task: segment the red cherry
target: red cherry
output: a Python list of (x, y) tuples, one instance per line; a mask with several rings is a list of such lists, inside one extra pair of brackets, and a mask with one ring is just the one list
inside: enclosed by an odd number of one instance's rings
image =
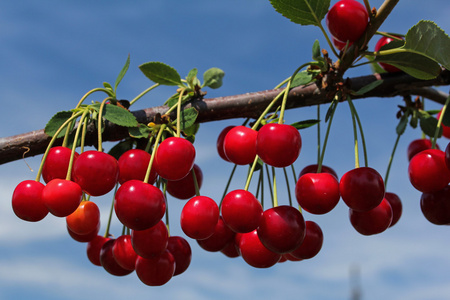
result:
[(117, 160), (112, 156), (103, 152), (92, 150), (82, 152), (73, 165), (73, 180), (77, 182), (86, 193), (92, 196), (100, 196), (108, 193), (114, 188), (118, 180), (119, 170)]
[(166, 226), (163, 221), (159, 221), (156, 225), (150, 228), (143, 230), (131, 230), (131, 241), (133, 248), (138, 255), (145, 258), (151, 258), (159, 255), (165, 251), (167, 247), (168, 241), (168, 231)]
[[(139, 149), (131, 149), (122, 154), (118, 160), (119, 174), (118, 182), (121, 184), (129, 180), (135, 179), (136, 180), (144, 181), (148, 166), (151, 159), (151, 155), (147, 152), (143, 150)], [(153, 163), (149, 178), (148, 183), (153, 184), (155, 181), (157, 176), (156, 169), (154, 161)]]
[(239, 245), (240, 252), (242, 257), (246, 263), (253, 267), (258, 268), (268, 268), (276, 264), (281, 259), (281, 255), (270, 250), (265, 247), (259, 239), (258, 234), (256, 230), (248, 233), (243, 233), (240, 238)]
[(299, 131), (293, 126), (285, 124), (270, 123), (261, 127), (257, 134), (256, 145), (256, 152), (263, 162), (274, 167), (286, 167), (294, 163), (298, 157), (301, 149), (302, 143), (301, 137)]
[(157, 150), (155, 160), (156, 158), (157, 173), (162, 177), (168, 180), (179, 180), (188, 175), (194, 164), (195, 156), (196, 154), (194, 146), (188, 140), (178, 137), (169, 137), (160, 144)]
[[(318, 165), (316, 164), (312, 164), (303, 168), (298, 177), (300, 177), (305, 174), (310, 173), (317, 173), (318, 167)], [(321, 173), (328, 173), (339, 179), (339, 178), (335, 170), (330, 167), (323, 165), (322, 165), (321, 169)]]
[(235, 233), (225, 224), (222, 217), (220, 216), (218, 221), (215, 227), (214, 233), (209, 237), (205, 239), (201, 240), (197, 240), (200, 247), (207, 251), (213, 252), (217, 252), (222, 250), (227, 245), (234, 240)]
[(235, 164), (242, 165), (250, 164), (255, 160), (256, 154), (256, 147), (257, 131), (253, 130), (250, 128), (243, 126), (236, 126), (228, 131), (224, 139), (223, 145), (225, 154), (229, 161)]
[(445, 154), (443, 151), (436, 149), (428, 149), (430, 150), (425, 150), (415, 155), (409, 163), (408, 170), (409, 178), (412, 185), (419, 191), (428, 193), (441, 190), (449, 184), (450, 180), (450, 170), (446, 167), (445, 158)]
[(83, 192), (80, 186), (75, 182), (63, 179), (53, 179), (45, 186), (42, 192), (42, 200), (44, 204), (47, 208), (50, 213), (58, 217), (65, 217), (69, 215), (75, 211), (78, 207), (82, 199)]
[(219, 251), (222, 253), (226, 256), (230, 258), (235, 258), (240, 256), (240, 253), (238, 248), (234, 240), (230, 242), (221, 250)]
[(450, 143), (449, 143), (446, 148), (445, 151), (445, 162), (448, 169), (450, 170)]
[(105, 243), (111, 239), (98, 235), (96, 237), (87, 243), (87, 249), (86, 247), (87, 256), (88, 258), (91, 263), (97, 266), (101, 266), (100, 255), (101, 249), (104, 244)]
[(216, 202), (211, 198), (204, 196), (196, 196), (188, 201), (182, 209), (180, 221), (181, 227), (184, 233), (189, 237), (195, 239), (205, 239), (209, 237), (214, 233), (219, 217), (219, 208)]
[(332, 36), (336, 39), (342, 42), (348, 41), (353, 42), (357, 41), (362, 35), (366, 29), (369, 17), (365, 6), (359, 2), (352, 0), (341, 0), (331, 7), (326, 17), (326, 24)]
[[(443, 124), (441, 124), (441, 125), (443, 129), (442, 136), (447, 137), (445, 138), (450, 138), (450, 126), (447, 126)], [(438, 119), (439, 119), (442, 111), (441, 109), (441, 112), (438, 113), (436, 117)]]
[(430, 222), (436, 225), (446, 225), (450, 224), (450, 186), (448, 186), (443, 189), (435, 192), (425, 193), (422, 194), (420, 204), (421, 210), (426, 219)]
[(135, 265), (137, 257), (136, 253), (132, 246), (131, 239), (131, 235), (120, 235), (115, 241), (113, 246), (112, 251), (114, 258), (118, 265), (124, 269), (133, 271), (135, 269)]
[(296, 249), (289, 253), (291, 255), (295, 258), (300, 259), (309, 259), (317, 255), (320, 251), (322, 247), (323, 243), (323, 233), (321, 229), (318, 224), (312, 221), (305, 221), (306, 228), (305, 232), (305, 237), (301, 245)]
[(228, 227), (235, 232), (244, 233), (250, 232), (256, 229), (259, 225), (263, 213), (263, 209), (261, 204), (252, 193), (244, 190), (235, 190), (228, 193), (223, 199), (221, 209), (223, 220)]
[(347, 206), (353, 210), (360, 211), (368, 211), (378, 206), (384, 198), (385, 190), (383, 179), (377, 171), (368, 167), (360, 167), (349, 171), (343, 175), (340, 181), (339, 187), (342, 200), (347, 204)]
[(385, 193), (385, 198), (389, 203), (391, 206), (393, 213), (393, 218), (390, 227), (394, 226), (398, 221), (400, 218), (402, 214), (402, 203), (399, 197), (399, 196), (394, 193), (388, 192)]
[(224, 128), (219, 135), (216, 143), (216, 147), (219, 155), (223, 160), (230, 162), (230, 161), (226, 156), (223, 145), (225, 136), (231, 129), (235, 127), (236, 126), (231, 125)]
[(90, 201), (82, 201), (74, 212), (68, 216), (66, 218), (67, 227), (73, 232), (79, 235), (84, 235), (88, 234), (92, 232), (97, 228), (100, 221), (100, 211), (98, 207), (94, 202)]
[(257, 230), (258, 236), (263, 245), (270, 250), (276, 253), (282, 254), (291, 252), (300, 246), (305, 236), (305, 222), (303, 217), (299, 210), (291, 206), (283, 205), (268, 209), (264, 212)]
[(139, 279), (145, 284), (151, 286), (161, 286), (167, 283), (173, 276), (175, 269), (175, 260), (172, 254), (166, 249), (162, 254), (148, 259), (138, 256), (136, 263), (136, 273)]
[(97, 226), (93, 231), (89, 233), (84, 235), (80, 235), (75, 233), (66, 225), (67, 230), (72, 239), (73, 239), (78, 242), (82, 243), (86, 243), (91, 241), (92, 240), (97, 236), (100, 229), (100, 221), (97, 225)]
[(163, 193), (153, 185), (136, 180), (129, 180), (119, 187), (115, 196), (114, 206), (116, 214), (119, 220), (127, 227), (134, 230), (142, 230), (147, 229), (157, 224), (161, 220), (165, 213), (166, 207), (165, 199)]
[(18, 184), (15, 189), (13, 193), (12, 200), (12, 208), (17, 217), (23, 220), (32, 222), (36, 222), (42, 220), (49, 212), (43, 201), (42, 196), (44, 185), (40, 182), (32, 180), (25, 180)]
[(111, 274), (115, 276), (124, 276), (129, 274), (134, 271), (132, 270), (125, 269), (118, 264), (114, 257), (113, 252), (113, 248), (115, 243), (115, 239), (110, 239), (104, 243), (101, 248), (100, 255), (100, 260), (101, 264), (106, 271)]
[(386, 199), (382, 199), (384, 200), (376, 207), (368, 211), (356, 211), (350, 208), (349, 211), (349, 215), (350, 221), (352, 225), (360, 234), (365, 235), (371, 235), (378, 234), (386, 230), (390, 225), (392, 221), (393, 216), (392, 209), (389, 203)]
[[(332, 38), (332, 42), (335, 47), (339, 50), (342, 51), (345, 47), (347, 44), (347, 42), (342, 42), (338, 40), (333, 37)], [(349, 47), (354, 43), (349, 43), (348, 47)]]
[(167, 250), (172, 254), (175, 260), (175, 271), (173, 275), (174, 276), (181, 274), (186, 271), (190, 264), (192, 256), (191, 248), (189, 244), (183, 237), (179, 236), (170, 236), (168, 240)]
[[(416, 139), (411, 142), (408, 146), (407, 151), (407, 157), (409, 162), (412, 158), (414, 156), (420, 152), (426, 150), (430, 149), (432, 148), (432, 144), (431, 140), (427, 139)], [(436, 143), (436, 148), (439, 149), (439, 147)]]
[[(72, 151), (70, 148), (59, 146), (55, 146), (57, 147), (52, 147), (49, 151), (43, 166), (42, 170), (42, 174), (43, 180), (47, 183), (53, 179), (57, 178), (62, 179), (66, 179), (70, 159)], [(79, 154), (75, 151), (74, 158), (74, 163), (79, 155)]]
[(339, 183), (336, 177), (328, 173), (308, 173), (301, 176), (298, 180), (295, 189), (296, 198), (300, 206), (306, 211), (313, 214), (324, 214), (330, 212), (337, 204), (340, 198), (339, 187)]
[[(167, 183), (166, 190), (169, 194), (178, 199), (184, 200), (189, 199), (196, 195), (195, 187), (194, 178), (192, 174), (192, 169), (189, 174), (185, 177), (178, 181), (174, 181), (168, 180)], [(203, 181), (203, 174), (200, 168), (197, 164), (194, 164), (193, 169), (195, 173), (196, 178), (199, 189), (200, 189)]]
[[(382, 36), (377, 42), (375, 46), (375, 51), (378, 52), (383, 46), (388, 44), (396, 40), (390, 37)], [(383, 63), (380, 62), (379, 65), (386, 71), (391, 73), (400, 72), (401, 70), (394, 66), (389, 64)]]

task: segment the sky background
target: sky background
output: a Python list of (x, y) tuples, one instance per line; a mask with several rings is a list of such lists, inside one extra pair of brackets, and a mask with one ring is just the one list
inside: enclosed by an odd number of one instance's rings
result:
[[(43, 128), (48, 120), (58, 111), (71, 109), (88, 90), (101, 86), (104, 80), (113, 84), (129, 53), (131, 57), (130, 69), (118, 89), (118, 98), (131, 99), (152, 84), (138, 69), (139, 64), (150, 61), (161, 61), (177, 69), (183, 78), (191, 68), (198, 68), (200, 74), (211, 67), (219, 67), (226, 72), (223, 87), (217, 90), (208, 90), (207, 98), (271, 89), (288, 76), (301, 64), (310, 60), (312, 43), (318, 38), (323, 48), (328, 48), (319, 29), (311, 26), (303, 27), (290, 22), (276, 12), (267, 0), (225, 1), (18, 1), (0, 1), (0, 73), (1, 83), (0, 136), (5, 137)], [(77, 243), (68, 236), (64, 220), (49, 215), (39, 223), (28, 223), (17, 218), (11, 210), (11, 195), (16, 185), (23, 180), (35, 178), (41, 156), (0, 165), (0, 299), (117, 299), (145, 297), (160, 299), (285, 299), (289, 297), (304, 299), (349, 299), (355, 281), (351, 270), (360, 270), (357, 282), (361, 289), (363, 299), (446, 299), (450, 293), (450, 241), (447, 227), (438, 227), (427, 222), (419, 210), (420, 193), (413, 189), (407, 177), (406, 147), (412, 139), (420, 138), (422, 132), (408, 128), (400, 142), (388, 184), (387, 190), (398, 194), (403, 201), (404, 211), (399, 223), (382, 234), (368, 237), (359, 235), (350, 225), (347, 208), (341, 201), (331, 213), (321, 216), (304, 213), (305, 219), (317, 221), (324, 233), (324, 244), (321, 252), (312, 260), (279, 264), (269, 269), (255, 269), (245, 264), (241, 258), (230, 259), (219, 253), (209, 253), (199, 248), (195, 241), (189, 240), (193, 251), (192, 263), (188, 270), (162, 287), (149, 287), (140, 282), (134, 273), (125, 277), (115, 277), (88, 262), (85, 244)], [(402, 105), (402, 98), (368, 99), (354, 101), (364, 126), (369, 154), (369, 164), (384, 176), (395, 137), (397, 105)], [(219, 201), (232, 167), (217, 155), (215, 145), (218, 134), (225, 126), (242, 124), (242, 119), (202, 124), (195, 143), (197, 153), (196, 162), (204, 172), (203, 194)], [(445, 32), (450, 32), (449, 1), (401, 1), (381, 30), (404, 33), (421, 19), (434, 20)], [(334, 168), (340, 176), (354, 167), (351, 121), (347, 105), (340, 105), (336, 113), (324, 163)], [(302, 130), (303, 149), (295, 165), (297, 170), (316, 161), (316, 129)], [(160, 88), (140, 100), (131, 110), (160, 105), (173, 93), (173, 88)], [(169, 197), (172, 235), (183, 235), (178, 220), (183, 202)], [(286, 118), (289, 123), (315, 117), (315, 107), (287, 112)], [(111, 194), (95, 199), (102, 212), (102, 235), (112, 198)], [(233, 181), (232, 188), (243, 188), (247, 169), (242, 166)], [(370, 74), (368, 66), (349, 71), (349, 76)], [(279, 204), (287, 204), (286, 190), (279, 185)], [(120, 235), (121, 225), (114, 218), (111, 233)], [(449, 140), (442, 139), (437, 142), (444, 150)], [(370, 5), (378, 7), (383, 1), (372, 0)], [(439, 108), (436, 104), (427, 101), (427, 108)]]

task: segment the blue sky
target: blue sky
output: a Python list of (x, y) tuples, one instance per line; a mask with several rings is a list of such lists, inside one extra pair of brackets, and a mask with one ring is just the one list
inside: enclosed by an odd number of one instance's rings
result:
[[(208, 91), (207, 97), (231, 95), (272, 88), (289, 75), (301, 64), (310, 60), (312, 43), (317, 39), (326, 46), (318, 28), (297, 26), (274, 11), (267, 0), (227, 1), (77, 1), (1, 1), (0, 6), (0, 75), (2, 82), (0, 97), (2, 102), (0, 136), (5, 137), (43, 128), (50, 117), (58, 111), (71, 109), (85, 92), (107, 81), (113, 83), (128, 54), (132, 57), (130, 69), (118, 90), (119, 97), (130, 99), (152, 84), (138, 69), (138, 65), (148, 61), (161, 61), (175, 67), (183, 77), (195, 66), (201, 74), (210, 67), (220, 67), (226, 72), (223, 88)], [(86, 257), (85, 246), (72, 240), (66, 233), (65, 220), (50, 216), (38, 223), (27, 223), (16, 218), (11, 210), (10, 201), (14, 188), (21, 180), (34, 179), (41, 157), (30, 158), (0, 166), (0, 280), (0, 299), (85, 299), (137, 297), (151, 297), (169, 299), (266, 299), (296, 297), (307, 299), (349, 299), (351, 284), (349, 272), (356, 265), (360, 270), (360, 283), (364, 299), (444, 299), (450, 293), (448, 228), (431, 225), (422, 216), (419, 206), (420, 194), (413, 189), (407, 178), (406, 148), (409, 142), (420, 137), (420, 131), (408, 129), (401, 140), (389, 181), (388, 190), (397, 193), (403, 201), (404, 213), (398, 224), (380, 235), (368, 237), (358, 235), (348, 221), (348, 210), (342, 202), (328, 215), (315, 216), (305, 213), (305, 219), (317, 221), (325, 235), (324, 247), (318, 256), (308, 261), (280, 264), (268, 270), (252, 269), (240, 259), (229, 259), (218, 253), (206, 253), (192, 241), (193, 261), (186, 273), (174, 278), (164, 287), (153, 288), (143, 285), (134, 274), (119, 279), (90, 264)], [(369, 164), (384, 175), (395, 137), (396, 107), (403, 102), (400, 98), (357, 100), (355, 104), (362, 119), (369, 150)], [(196, 140), (197, 162), (205, 175), (202, 193), (219, 201), (232, 166), (220, 159), (215, 150), (215, 140), (223, 127), (243, 122), (237, 119), (202, 125)], [(410, 0), (400, 2), (381, 30), (405, 33), (407, 29), (422, 19), (432, 20), (449, 33), (450, 25), (447, 14), (450, 4), (445, 1), (424, 1)], [(341, 105), (337, 110), (324, 163), (332, 166), (340, 176), (354, 165), (351, 124), (348, 107)], [(316, 134), (314, 129), (302, 130), (303, 149), (295, 165), (298, 170), (316, 160)], [(174, 90), (162, 87), (139, 101), (133, 109), (161, 105)], [(182, 235), (177, 219), (184, 202), (168, 198), (171, 211), (171, 230), (173, 235)], [(286, 116), (288, 123), (315, 117), (315, 107), (288, 112)], [(102, 211), (103, 233), (112, 194), (96, 199)], [(233, 181), (233, 188), (243, 188), (246, 170), (244, 166)], [(369, 74), (370, 68), (364, 67), (351, 71), (350, 76)], [(116, 219), (111, 231), (119, 235), (121, 228)], [(286, 192), (280, 187), (280, 202), (286, 201)], [(381, 6), (382, 0), (371, 0), (371, 6)], [(444, 139), (438, 142), (443, 149), (449, 141)], [(439, 107), (429, 102), (429, 108)]]

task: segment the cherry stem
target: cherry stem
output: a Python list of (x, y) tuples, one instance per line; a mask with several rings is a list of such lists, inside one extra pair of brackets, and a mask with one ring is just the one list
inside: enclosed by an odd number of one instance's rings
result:
[(233, 177), (236, 169), (237, 168), (237, 164), (235, 164), (228, 179), (228, 180), (223, 193), (219, 206), (219, 208), (221, 208), (223, 200), (227, 193)]
[[(325, 136), (321, 154), (318, 162), (317, 173), (321, 173), (322, 169), (323, 159), (324, 161), (325, 149), (326, 149), (329, 136), (332, 122), (334, 115), (335, 112), (337, 107), (338, 101), (335, 101), (336, 104), (332, 106), (332, 110), (329, 117), (328, 122), (327, 130)], [(319, 151), (320, 153), (320, 149), (319, 147)], [(319, 144), (320, 146), (320, 141)]]
[[(320, 121), (317, 125), (317, 145), (318, 143), (317, 152), (317, 160), (318, 166), (320, 165), (321, 151), (321, 130)], [(320, 105), (317, 105), (317, 120), (320, 120)], [(319, 170), (318, 171), (319, 173)]]
[(291, 168), (293, 174), (294, 182), (297, 182), (297, 177), (294, 165), (292, 163)]
[(277, 207), (278, 206), (277, 191), (276, 174), (275, 169), (272, 165), (272, 169), (273, 187), (273, 207)]
[(257, 199), (259, 196), (260, 191), (261, 193), (261, 199), (260, 201), (262, 206), (264, 207), (264, 181), (263, 172), (264, 168), (261, 167), (258, 182), (258, 184), (255, 196)]
[(389, 175), (395, 153), (401, 136), (401, 134), (398, 134), (395, 142), (394, 145), (389, 161), (386, 173), (384, 180), (385, 189), (386, 189)]
[(446, 101), (441, 111), (440, 116), (438, 120), (437, 126), (435, 132), (432, 142), (432, 147), (433, 149), (436, 148), (436, 144), (439, 134), (441, 126), (442, 128), (442, 123), (445, 113), (450, 102), (450, 96), (448, 97), (447, 97)]
[(167, 187), (167, 182), (168, 181), (164, 180), (162, 186), (163, 184), (163, 192), (164, 198), (166, 201), (166, 206), (165, 221), (169, 236), (170, 236), (170, 232), (169, 217), (169, 210), (167, 198), (167, 191), (166, 193)]
[(288, 195), (289, 205), (292, 206), (292, 199), (290, 189), (290, 187), (288, 175), (285, 167), (284, 166), (283, 171), (285, 178), (287, 189)]
[(132, 105), (138, 100), (146, 94), (152, 90), (160, 85), (161, 84), (157, 83), (152, 86), (148, 88), (142, 92), (132, 100), (130, 102), (130, 106)]
[(113, 99), (110, 97), (106, 97), (102, 102), (100, 106), (98, 118), (98, 151), (101, 152), (103, 151), (102, 146), (102, 134), (103, 120), (102, 116), (106, 101)]
[[(357, 122), (361, 137), (361, 141), (362, 143), (364, 156), (365, 166), (368, 167), (368, 158), (365, 140), (361, 122), (356, 110), (350, 97), (347, 97), (347, 101), (349, 104), (352, 116), (354, 132), (355, 136), (355, 157), (356, 155), (358, 150), (357, 139), (356, 134), (357, 136), (356, 123), (356, 122)], [(357, 162), (359, 168), (359, 157)], [(356, 156), (355, 159), (356, 161)]]
[(177, 131), (176, 136), (179, 137), (180, 137), (181, 125), (181, 101), (184, 93), (186, 89), (184, 87), (180, 92), (179, 99), (178, 97), (177, 110)]
[(145, 177), (144, 178), (144, 183), (148, 183), (154, 159), (155, 159), (155, 155), (158, 147), (159, 141), (166, 126), (166, 124), (162, 124), (159, 130), (157, 137), (156, 137), (154, 146), (152, 152), (150, 162), (149, 162)]
[(118, 188), (118, 184), (116, 184), (115, 189), (113, 196), (113, 200), (112, 201), (108, 218), (108, 220), (104, 236), (106, 239), (109, 235), (109, 234), (112, 218), (113, 213), (114, 209), (115, 196)]
[(193, 169), (192, 167), (191, 172), (193, 178), (195, 190), (196, 196), (200, 196), (200, 190), (196, 174), (195, 175), (194, 167)]
[(366, 7), (368, 14), (370, 17), (371, 20), (372, 18), (372, 10), (370, 4), (368, 0), (364, 0), (364, 3)]
[(268, 184), (270, 193), (272, 200), (272, 204), (274, 201), (273, 196), (274, 194), (272, 188), (272, 182), (271, 182), (269, 174), (270, 174), (268, 167), (268, 166), (266, 163), (265, 165), (267, 176)]
[(248, 191), (253, 174), (257, 163), (258, 163), (259, 156), (257, 155), (256, 155), (253, 163), (249, 172), (248, 176), (244, 190), (247, 191)]
[(85, 123), (86, 116), (88, 112), (88, 110), (85, 110), (80, 118), (79, 125), (77, 128), (74, 139), (71, 152), (68, 168), (67, 174), (66, 176), (66, 180), (71, 180), (71, 174), (73, 165), (75, 150), (77, 146), (78, 136), (79, 138), (80, 129), (83, 127), (82, 124)]

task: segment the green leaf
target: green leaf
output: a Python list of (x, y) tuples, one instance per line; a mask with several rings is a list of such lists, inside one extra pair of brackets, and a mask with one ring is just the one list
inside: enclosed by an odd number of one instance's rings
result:
[[(138, 123), (135, 117), (132, 113), (125, 109), (121, 107), (111, 104), (106, 104), (103, 109), (103, 118), (117, 125), (127, 127), (137, 127)], [(101, 103), (96, 103), (90, 106), (98, 112), (99, 112)]]
[(139, 66), (140, 70), (151, 80), (162, 85), (175, 86), (181, 84), (181, 78), (178, 72), (173, 68), (163, 63), (159, 62), (148, 62)]
[(114, 157), (118, 160), (122, 154), (129, 150), (133, 148), (134, 142), (134, 141), (130, 139), (126, 139), (126, 140), (120, 142), (113, 146), (108, 152), (108, 154), (112, 155)]
[(382, 80), (377, 80), (363, 87), (357, 91), (352, 93), (354, 95), (363, 95), (369, 92), (374, 89), (380, 85), (385, 81)]
[(330, 0), (270, 0), (271, 3), (275, 10), (293, 22), (302, 25), (313, 25), (318, 26), (328, 11), (330, 4)]
[(128, 55), (126, 62), (115, 81), (114, 92), (116, 91), (118, 86), (125, 75), (129, 67), (130, 63), (130, 55)]
[[(165, 100), (167, 101), (163, 104), (171, 107), (177, 104), (178, 102), (179, 97), (179, 93), (176, 93), (167, 100)], [(193, 92), (191, 92), (187, 94), (182, 96), (181, 103), (182, 104), (183, 104), (189, 100), (193, 95)]]
[(290, 87), (293, 88), (299, 86), (308, 84), (313, 81), (316, 76), (320, 73), (320, 70), (313, 70), (312, 72), (307, 70), (303, 70), (305, 71), (299, 72), (297, 73), (291, 83)]
[(104, 88), (111, 91), (112, 92), (114, 91), (111, 85), (112, 84), (110, 84), (107, 82), (103, 82), (103, 84)]
[(408, 114), (404, 114), (401, 118), (399, 123), (396, 128), (396, 132), (398, 135), (402, 135), (405, 131), (408, 124)]
[(315, 40), (314, 45), (313, 43), (312, 53), (312, 57), (315, 61), (316, 60), (322, 59), (321, 54), (321, 50), (320, 45), (318, 40)]
[(144, 124), (138, 124), (138, 126), (128, 128), (129, 135), (134, 138), (148, 138), (151, 131), (149, 127)]
[[(57, 113), (49, 120), (44, 129), (44, 131), (48, 136), (53, 137), (54, 135), (63, 124), (73, 115), (73, 111), (62, 111)], [(58, 135), (58, 137), (62, 137), (66, 134), (66, 130), (62, 130)], [(75, 124), (72, 124), (72, 129), (74, 125)], [(71, 122), (74, 123), (76, 122)]]
[(304, 129), (315, 125), (319, 123), (320, 121), (321, 120), (314, 119), (310, 119), (308, 120), (301, 121), (291, 124), (291, 126), (292, 126), (299, 130), (302, 129)]
[[(437, 119), (431, 116), (421, 115), (419, 119), (420, 121), (420, 127), (423, 132), (428, 136), (430, 137), (434, 137), (438, 121)], [(438, 135), (439, 138), (442, 134), (442, 126)]]
[(448, 107), (447, 107), (442, 120), (442, 124), (446, 126), (450, 126), (450, 108)]
[(224, 71), (218, 68), (211, 68), (204, 72), (203, 77), (203, 86), (206, 86), (211, 88), (214, 89), (221, 87), (222, 85), (223, 78), (225, 75)]
[(188, 74), (186, 79), (189, 85), (193, 87), (194, 85), (195, 87), (195, 82), (193, 81), (196, 81), (197, 76), (198, 72), (197, 68), (195, 68), (191, 70), (190, 71)]
[(188, 136), (195, 135), (198, 131), (200, 127), (200, 124), (198, 123), (197, 123), (193, 124), (194, 125), (188, 127), (183, 130), (186, 135)]
[(192, 107), (181, 111), (180, 129), (184, 131), (186, 129), (194, 125), (198, 115), (198, 111), (194, 108)]

